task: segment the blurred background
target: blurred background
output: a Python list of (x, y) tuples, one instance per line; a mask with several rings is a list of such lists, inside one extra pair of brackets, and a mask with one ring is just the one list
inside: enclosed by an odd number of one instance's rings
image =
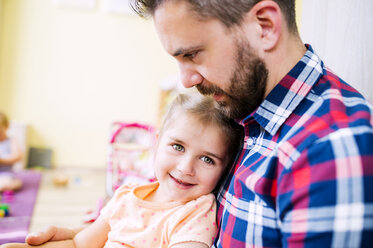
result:
[(134, 121), (153, 125), (157, 125), (160, 93), (160, 83), (168, 77), (177, 73), (176, 63), (163, 50), (157, 37), (151, 21), (142, 19), (134, 14), (121, 11), (121, 6), (113, 1), (111, 10), (105, 0), (89, 1), (19, 0), (0, 0), (0, 109), (7, 113), (11, 120), (27, 125), (27, 140), (28, 146), (53, 149), (52, 164), (58, 167), (74, 166), (105, 167), (110, 124), (115, 121)]

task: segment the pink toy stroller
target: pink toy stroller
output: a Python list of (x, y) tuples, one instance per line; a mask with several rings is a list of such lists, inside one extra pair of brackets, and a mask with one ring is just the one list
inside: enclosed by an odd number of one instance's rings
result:
[(115, 190), (121, 185), (125, 183), (131, 183), (142, 184), (154, 181), (154, 171), (152, 166), (153, 150), (155, 142), (155, 132), (153, 127), (136, 123), (128, 123), (114, 122), (111, 127), (109, 148), (108, 155), (108, 159), (106, 185), (106, 199), (99, 198), (97, 209), (94, 211), (89, 211), (84, 218), (84, 223), (92, 223), (98, 218), (100, 211), (107, 202), (113, 195)]
[(111, 137), (109, 147), (109, 151), (106, 186), (106, 191), (108, 196), (111, 197), (116, 189), (121, 185), (128, 182), (142, 184), (154, 181), (154, 171), (152, 167), (153, 149), (155, 142), (155, 131), (153, 127), (137, 123), (126, 123), (116, 122), (112, 124)]

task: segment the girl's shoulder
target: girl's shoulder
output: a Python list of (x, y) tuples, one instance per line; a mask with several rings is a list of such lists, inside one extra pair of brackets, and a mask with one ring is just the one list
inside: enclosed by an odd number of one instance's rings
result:
[(127, 194), (137, 187), (139, 186), (139, 184), (133, 183), (127, 183), (125, 184), (124, 184), (120, 186), (115, 191), (114, 195), (120, 195)]
[(190, 208), (198, 210), (206, 209), (210, 209), (215, 207), (216, 203), (216, 199), (214, 195), (215, 194), (209, 193), (211, 194), (203, 195), (194, 200), (190, 201), (189, 202), (185, 204), (185, 208)]

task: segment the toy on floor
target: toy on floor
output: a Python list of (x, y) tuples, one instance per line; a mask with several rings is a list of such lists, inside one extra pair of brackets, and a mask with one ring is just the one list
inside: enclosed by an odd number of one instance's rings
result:
[(10, 211), (9, 205), (5, 204), (0, 204), (0, 218), (4, 217), (9, 215)]
[(105, 204), (105, 200), (103, 198), (99, 198), (98, 202), (98, 206), (97, 206), (96, 210), (92, 211), (88, 211), (84, 217), (84, 223), (93, 223), (98, 217), (102, 208), (103, 208)]
[(69, 181), (69, 180), (68, 176), (67, 176), (63, 174), (58, 174), (53, 177), (53, 183), (54, 185), (59, 187), (62, 186), (67, 186), (67, 185)]
[(13, 202), (14, 198), (14, 192), (11, 190), (7, 190), (3, 192), (2, 198), (3, 202), (7, 202), (8, 203)]
[(0, 192), (9, 191), (15, 191), (19, 190), (22, 186), (22, 181), (19, 179), (7, 174), (3, 175), (0, 174)]

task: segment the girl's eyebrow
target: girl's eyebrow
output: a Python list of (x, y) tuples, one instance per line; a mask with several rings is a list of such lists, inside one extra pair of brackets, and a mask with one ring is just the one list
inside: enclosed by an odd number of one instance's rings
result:
[(183, 144), (185, 143), (181, 140), (177, 138), (173, 137), (170, 137), (168, 138), (174, 142)]
[(191, 53), (189, 52), (194, 51), (200, 49), (200, 46), (192, 46), (190, 47), (184, 48), (180, 48), (175, 51), (172, 55), (172, 56), (176, 57), (182, 54)]

